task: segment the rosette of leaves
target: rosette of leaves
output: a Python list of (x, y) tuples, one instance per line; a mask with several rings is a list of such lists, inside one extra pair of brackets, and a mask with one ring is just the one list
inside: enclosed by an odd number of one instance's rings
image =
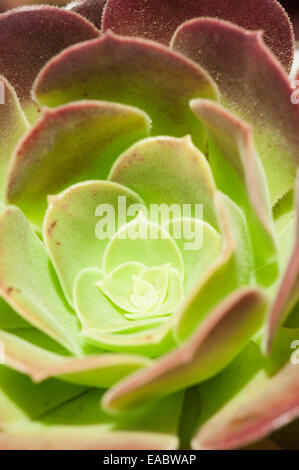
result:
[[(295, 448), (299, 405), (299, 373), (292, 358), (299, 336), (298, 299), (299, 183), (296, 179), (299, 150), (299, 107), (291, 103), (292, 86), (289, 77), (294, 51), (292, 28), (285, 12), (275, 0), (187, 0), (112, 0), (104, 1), (89, 0), (62, 8), (50, 6), (20, 8), (0, 15), (0, 54), (1, 94), (4, 103), (0, 105), (0, 293), (0, 338), (4, 362), (0, 369), (0, 447), (4, 449), (171, 449), (180, 448), (207, 449), (240, 448), (260, 441), (261, 448)], [(203, 207), (203, 217), (195, 211), (181, 215), (169, 210), (169, 220), (152, 217), (151, 207)], [(116, 215), (103, 237), (104, 209)], [(184, 228), (202, 241), (192, 250)], [(119, 207), (124, 200), (129, 211)]]

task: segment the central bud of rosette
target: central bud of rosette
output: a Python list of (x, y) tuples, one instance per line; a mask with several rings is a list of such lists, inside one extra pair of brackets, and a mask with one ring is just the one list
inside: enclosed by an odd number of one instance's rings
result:
[(154, 309), (154, 307), (158, 304), (160, 300), (163, 300), (163, 296), (161, 294), (158, 289), (149, 282), (144, 280), (141, 276), (133, 276), (132, 280), (133, 288), (133, 293), (130, 297), (132, 303), (139, 311), (144, 312), (148, 312)]
[(178, 305), (183, 299), (184, 292), (183, 287), (183, 279), (180, 273), (169, 263), (161, 266), (153, 267), (148, 267), (140, 263), (133, 263), (126, 263), (118, 267), (108, 276), (96, 283), (101, 292), (125, 312), (124, 316), (130, 320), (145, 318), (151, 318), (169, 315), (175, 311)]
[(148, 319), (168, 316), (176, 310), (184, 296), (184, 273), (182, 256), (170, 234), (159, 225), (152, 222), (141, 211), (136, 218), (115, 233), (107, 247), (104, 257), (104, 266), (103, 278), (99, 280), (95, 284), (102, 294), (123, 312), (123, 316), (130, 320)]

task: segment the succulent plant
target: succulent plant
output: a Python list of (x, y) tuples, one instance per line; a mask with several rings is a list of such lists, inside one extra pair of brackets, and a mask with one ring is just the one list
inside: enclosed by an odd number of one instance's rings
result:
[(0, 367), (0, 449), (237, 449), (259, 442), (260, 448), (298, 447), (299, 379), (296, 352), (299, 341), (299, 227), (299, 179), (296, 175), (299, 158), (299, 105), (291, 103), (293, 88), (289, 77), (294, 55), (293, 29), (283, 8), (274, 0), (87, 0), (59, 8), (55, 6), (25, 7), (0, 14), (0, 65), (2, 102), (0, 109), (0, 337), (4, 362)]

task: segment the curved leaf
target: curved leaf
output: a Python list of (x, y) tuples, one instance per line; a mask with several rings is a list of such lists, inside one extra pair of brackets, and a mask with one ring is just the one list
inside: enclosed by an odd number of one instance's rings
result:
[[(265, 347), (267, 352), (270, 353), (275, 335), (279, 327), (283, 322), (296, 304), (299, 298), (299, 172), (297, 172), (295, 202), (296, 200), (295, 209), (296, 222), (294, 238), (291, 241), (292, 251), (284, 273), (276, 289), (276, 294), (269, 313), (265, 341)], [(287, 227), (288, 232), (293, 235), (292, 231)], [(286, 240), (289, 241), (289, 235)]]
[(116, 33), (128, 36), (136, 36), (154, 40), (168, 45), (175, 30), (184, 22), (193, 18), (204, 17), (217, 17), (231, 22), (250, 30), (256, 30), (261, 29), (265, 31), (265, 42), (289, 72), (292, 66), (294, 50), (294, 37), (292, 25), (285, 11), (276, 0), (153, 0), (149, 1), (145, 0), (108, 0), (103, 17), (103, 31), (110, 29)]
[(41, 118), (32, 128), (17, 147), (9, 171), (6, 194), (9, 202), (18, 205), (30, 219), (34, 223), (39, 227), (42, 221), (47, 204), (47, 195), (57, 193), (76, 182), (92, 179), (106, 179), (108, 175), (112, 165), (121, 152), (136, 141), (148, 135), (149, 121), (146, 115), (137, 109), (112, 103), (100, 102), (87, 102), (73, 103), (54, 110), (45, 110)]
[(0, 340), (4, 343), (5, 351), (5, 364), (10, 367), (22, 373), (27, 375), (36, 383), (55, 377), (67, 382), (77, 385), (91, 387), (104, 388), (108, 388), (136, 370), (151, 364), (150, 360), (141, 356), (109, 354), (90, 355), (84, 358), (74, 358), (64, 357), (39, 347), (10, 333), (5, 332), (0, 330)]
[(242, 286), (249, 285), (252, 281), (253, 263), (249, 235), (245, 218), (241, 210), (228, 198), (221, 193), (216, 192), (215, 197), (215, 206), (217, 210), (219, 222), (222, 234), (222, 250), (214, 262), (194, 286), (179, 309), (176, 315), (175, 336), (178, 341), (183, 342), (192, 335), (196, 328), (225, 297)]
[(228, 364), (240, 351), (256, 331), (260, 328), (263, 321), (266, 308), (266, 299), (260, 291), (246, 288), (234, 293), (215, 310), (211, 314), (204, 324), (200, 327), (192, 338), (182, 347), (158, 360), (151, 366), (121, 382), (106, 393), (103, 400), (103, 406), (112, 412), (134, 409), (168, 394), (195, 384), (216, 374)]
[(259, 440), (298, 417), (299, 413), (299, 381), (298, 366), (290, 362), (290, 348), (291, 338), (298, 338), (298, 330), (285, 329), (277, 337), (272, 357), (265, 359), (255, 344), (251, 344), (229, 367), (216, 377), (200, 386), (199, 395), (204, 411), (199, 424), (199, 428), (192, 441), (192, 448), (197, 449), (231, 449), (238, 448)]
[(0, 329), (7, 330), (12, 330), (21, 328), (25, 328), (32, 327), (6, 303), (2, 297), (0, 297), (0, 298)]
[(13, 207), (9, 207), (0, 214), (0, 292), (9, 305), (19, 313), (24, 319), (54, 339), (68, 350), (76, 354), (80, 354), (82, 341), (79, 336), (79, 330), (77, 321), (72, 311), (68, 309), (60, 295), (56, 279), (51, 267), (47, 253), (42, 243), (32, 231), (26, 219), (19, 209)]
[(214, 79), (219, 87), (222, 104), (253, 126), (255, 143), (264, 167), (270, 191), (271, 201), (273, 205), (292, 188), (298, 162), (299, 130), (299, 105), (292, 104), (291, 97), (293, 90), (286, 74), (277, 60), (265, 45), (262, 39), (262, 32), (249, 32), (230, 23), (214, 19), (207, 18), (188, 21), (176, 31), (172, 41), (172, 48), (192, 59), (206, 69)]
[(102, 15), (106, 0), (77, 0), (70, 3), (67, 8), (74, 12), (78, 13), (94, 24), (98, 29), (101, 29)]
[[(3, 437), (3, 430), (20, 423), (28, 423), (31, 418), (36, 418), (40, 415), (44, 414), (66, 402), (82, 394), (86, 389), (83, 387), (75, 386), (58, 380), (52, 379), (37, 385), (32, 382), (31, 378), (4, 365), (0, 365), (0, 424), (1, 428), (0, 435), (0, 442)], [(3, 445), (1, 442), (0, 449)]]
[(29, 128), (27, 120), (21, 108), (15, 92), (12, 87), (5, 78), (0, 76), (0, 92), (1, 96), (0, 103), (0, 203), (5, 201), (5, 185), (9, 164), (15, 147), (21, 137)]
[(38, 116), (38, 106), (32, 101), (31, 90), (34, 79), (45, 63), (56, 54), (72, 44), (98, 37), (100, 32), (90, 23), (80, 16), (72, 12), (49, 6), (42, 6), (38, 7), (27, 7), (2, 14), (0, 18), (0, 71), (12, 84), (30, 121), (35, 121)]
[(103, 273), (99, 269), (89, 268), (80, 272), (76, 278), (73, 291), (74, 301), (76, 312), (81, 323), (83, 333), (89, 332), (102, 336), (106, 334), (114, 334), (134, 333), (161, 325), (161, 319), (140, 320), (132, 322), (125, 317), (125, 311), (120, 308), (108, 298), (102, 294), (95, 284), (103, 278)]
[(277, 278), (278, 270), (277, 251), (269, 193), (263, 169), (254, 146), (251, 127), (226, 110), (220, 105), (204, 100), (195, 100), (191, 102), (191, 107), (195, 113), (204, 123), (207, 127), (211, 136), (209, 156), (209, 161), (218, 189), (222, 191), (243, 208), (246, 217), (251, 238), (254, 257), (255, 273), (258, 281), (262, 284), (268, 286)]
[(195, 143), (205, 149), (205, 130), (192, 114), (188, 106), (189, 99), (199, 97), (217, 99), (217, 93), (214, 83), (203, 69), (182, 56), (156, 43), (139, 39), (118, 37), (109, 32), (101, 39), (87, 42), (69, 48), (50, 61), (37, 77), (34, 87), (34, 95), (40, 104), (52, 107), (72, 101), (84, 99), (99, 99), (133, 105), (145, 111), (152, 118), (152, 135), (172, 135), (178, 137), (191, 134)]
[[(23, 420), (4, 427), (0, 433), (0, 449), (37, 450), (72, 450), (92, 450), (156, 450), (175, 449), (179, 446), (177, 431), (182, 401), (182, 394), (177, 394), (150, 407), (142, 413), (133, 413), (124, 417), (112, 417), (99, 408), (99, 403), (103, 392), (91, 390), (71, 399), (65, 398), (65, 402), (45, 413), (37, 416), (33, 416), (31, 420)], [(21, 395), (15, 398), (9, 389), (10, 409), (11, 415), (23, 406), (24, 399)], [(42, 390), (35, 392), (35, 386), (27, 384), (27, 394), (35, 394), (39, 403), (42, 399)], [(1, 409), (7, 406), (7, 400), (0, 402)], [(20, 390), (25, 389), (21, 381)]]
[(146, 218), (141, 211), (133, 220), (119, 229), (111, 239), (105, 251), (103, 261), (103, 268), (106, 275), (116, 268), (120, 265), (130, 262), (141, 263), (148, 267), (155, 267), (169, 264), (169, 265), (177, 270), (183, 278), (184, 272), (184, 268), (182, 255), (176, 244), (168, 232), (163, 229), (162, 227)]
[[(135, 144), (122, 155), (115, 163), (110, 173), (109, 180), (125, 185), (138, 193), (142, 198), (150, 211), (148, 215), (152, 219), (151, 211), (155, 208), (163, 214), (163, 208), (168, 218), (188, 216), (206, 220), (212, 225), (217, 227), (217, 221), (213, 201), (216, 186), (208, 163), (205, 157), (193, 144), (189, 136), (179, 139), (168, 137), (158, 137), (144, 140)], [(196, 213), (196, 206), (202, 205), (202, 212)], [(184, 205), (191, 211), (186, 215)], [(156, 222), (160, 222), (157, 216)]]
[(220, 254), (222, 246), (222, 236), (212, 226), (207, 223), (197, 219), (189, 218), (176, 218), (168, 222), (163, 226), (170, 234), (178, 246), (183, 256), (184, 270), (184, 288), (185, 294), (189, 293), (196, 283), (216, 261)]
[[(55, 267), (57, 274), (69, 303), (72, 304), (72, 292), (75, 279), (78, 273), (85, 268), (97, 267), (101, 269), (105, 250), (118, 226), (121, 226), (127, 222), (127, 213), (121, 211), (119, 197), (129, 206), (135, 204), (142, 206), (142, 201), (136, 194), (122, 186), (115, 183), (104, 181), (88, 181), (83, 183), (79, 183), (70, 187), (56, 197), (51, 198), (51, 202), (45, 217), (43, 227), (43, 236), (49, 254)], [(107, 217), (108, 233), (98, 230), (98, 224), (102, 222)], [(107, 209), (107, 215), (103, 217)], [(112, 233), (110, 233), (112, 225)]]

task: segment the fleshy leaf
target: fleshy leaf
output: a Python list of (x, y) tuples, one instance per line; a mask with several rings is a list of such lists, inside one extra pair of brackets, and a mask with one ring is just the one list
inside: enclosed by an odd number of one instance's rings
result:
[(273, 208), (273, 215), (275, 226), (275, 230), (278, 235), (279, 236), (285, 229), (293, 219), (294, 215), (294, 194), (292, 189), (280, 200), (277, 203)]
[(199, 399), (202, 403), (203, 415), (200, 419), (199, 428), (192, 442), (192, 448), (197, 449), (231, 449), (241, 447), (259, 440), (298, 417), (299, 413), (299, 404), (298, 400), (299, 384), (298, 366), (290, 363), (290, 348), (291, 338), (298, 337), (298, 330), (282, 329), (274, 349), (274, 355), (266, 360), (261, 354), (256, 344), (251, 343), (231, 365), (215, 378), (200, 385), (199, 390)]
[(216, 103), (204, 100), (193, 100), (190, 107), (206, 125), (213, 140), (210, 142), (209, 161), (218, 188), (243, 208), (247, 221), (252, 243), (254, 257), (256, 277), (261, 284), (268, 286), (277, 278), (278, 270), (277, 253), (271, 206), (268, 193), (268, 189), (263, 169), (254, 146), (251, 127)]
[(159, 299), (160, 303), (164, 301), (166, 297), (168, 288), (169, 280), (169, 269), (169, 265), (162, 265), (164, 266), (157, 267), (147, 268), (140, 273), (140, 279), (146, 282), (151, 284), (155, 290), (155, 291), (159, 293)]
[(5, 428), (9, 429), (13, 425), (28, 422), (30, 418), (35, 418), (48, 412), (53, 408), (54, 409), (64, 403), (82, 394), (86, 389), (82, 387), (75, 386), (55, 379), (51, 379), (46, 382), (37, 385), (32, 383), (31, 379), (25, 375), (10, 369), (4, 365), (0, 365), (0, 424), (1, 428), (0, 435), (0, 448), (3, 449), (1, 439), (3, 439), (3, 432)]
[[(172, 333), (173, 321), (173, 315), (161, 325), (161, 318), (126, 320), (131, 327), (121, 325), (120, 316), (129, 312), (123, 311), (109, 300), (95, 287), (88, 288), (89, 279), (94, 279), (93, 284), (100, 280), (99, 272), (87, 270), (82, 272), (78, 277), (75, 287), (76, 309), (80, 309), (84, 317), (96, 314), (95, 304), (97, 304), (102, 316), (107, 313), (102, 329), (99, 321), (99, 326), (95, 328), (84, 328), (82, 334), (86, 340), (99, 347), (114, 351), (125, 351), (136, 352), (155, 357), (170, 349), (175, 345)], [(117, 268), (127, 263), (142, 264), (148, 267), (155, 267), (166, 265), (178, 272), (181, 284), (184, 271), (182, 254), (170, 235), (158, 225), (151, 222), (140, 212), (136, 218), (118, 230), (109, 243), (106, 249), (103, 262), (104, 274), (106, 276)], [(169, 298), (165, 298), (165, 306), (169, 305), (168, 300), (172, 301), (176, 295), (169, 289)], [(176, 289), (180, 294), (180, 290), (177, 285)], [(96, 320), (90, 317), (91, 322)]]
[(108, 0), (103, 17), (103, 31), (110, 29), (116, 33), (128, 36), (136, 36), (154, 40), (168, 45), (175, 30), (185, 21), (201, 17), (217, 17), (231, 22), (250, 30), (256, 30), (261, 29), (265, 31), (265, 42), (282, 63), (289, 73), (293, 62), (294, 46), (294, 38), (293, 29), (287, 14), (277, 1), (273, 0), (154, 0)]
[(268, 182), (273, 205), (292, 188), (298, 162), (299, 130), (299, 106), (291, 103), (292, 88), (288, 78), (280, 64), (265, 45), (262, 39), (262, 32), (249, 32), (230, 23), (215, 19), (206, 18), (188, 21), (178, 29), (172, 41), (172, 48), (192, 59), (206, 69), (219, 86), (222, 104), (253, 126), (255, 143), (263, 164)]
[[(290, 257), (281, 280), (277, 287), (277, 292), (269, 313), (265, 342), (265, 346), (268, 353), (270, 352), (274, 338), (278, 328), (283, 322), (296, 304), (299, 298), (299, 172), (297, 172), (295, 197), (296, 203), (295, 213), (296, 215), (296, 222), (294, 238), (291, 242), (292, 250)], [(293, 235), (291, 228), (287, 227), (288, 232)]]
[(165, 231), (162, 227), (146, 218), (143, 212), (139, 212), (136, 218), (118, 230), (109, 242), (104, 255), (103, 263), (104, 273), (107, 274), (120, 265), (124, 263), (131, 262), (141, 263), (148, 267), (155, 267), (169, 264), (174, 268), (183, 276), (184, 270), (182, 255), (176, 244), (167, 231)]
[(132, 289), (132, 280), (133, 276), (138, 276), (145, 268), (145, 266), (139, 263), (129, 262), (120, 265), (108, 274), (108, 276), (104, 277), (97, 282), (96, 281), (96, 285), (104, 295), (105, 295), (115, 304), (121, 309), (128, 312), (136, 310), (130, 300)]
[[(23, 6), (34, 5), (38, 5), (43, 4), (43, 0), (1, 0), (1, 4), (0, 9), (1, 13), (11, 9)], [(47, 4), (57, 6), (66, 6), (66, 4), (70, 1), (68, 0), (47, 0)]]
[(240, 351), (249, 340), (252, 335), (260, 328), (263, 321), (266, 308), (266, 299), (260, 291), (247, 288), (234, 293), (215, 310), (211, 314), (204, 324), (198, 329), (196, 333), (185, 345), (159, 360), (152, 365), (121, 382), (107, 392), (102, 405), (110, 411), (122, 411), (134, 408), (173, 392), (195, 384), (216, 374), (228, 364)]
[(130, 320), (125, 317), (126, 311), (122, 310), (99, 291), (95, 284), (101, 279), (101, 271), (94, 269), (86, 269), (79, 274), (76, 280), (74, 290), (74, 298), (76, 311), (82, 325), (82, 335), (89, 342), (97, 347), (110, 351), (114, 351), (122, 353), (129, 352), (147, 355), (145, 356), (156, 357), (173, 348), (175, 344), (172, 333), (173, 323), (173, 316), (166, 321), (162, 317), (155, 318)]
[(31, 100), (31, 87), (36, 76), (43, 66), (48, 60), (67, 47), (75, 43), (92, 39), (99, 36), (99, 31), (84, 18), (72, 12), (49, 6), (28, 7), (11, 11), (0, 16), (0, 71), (12, 84), (30, 121), (34, 121), (38, 116), (38, 106)]
[(89, 268), (80, 272), (75, 281), (73, 293), (76, 312), (81, 323), (83, 333), (90, 331), (94, 333), (96, 332), (100, 335), (119, 333), (121, 334), (141, 331), (147, 328), (158, 326), (161, 324), (161, 319), (152, 320), (130, 321), (124, 317), (126, 312), (122, 310), (108, 298), (102, 294), (96, 285), (103, 278), (103, 274), (99, 269)]
[[(104, 252), (111, 238), (118, 227), (126, 223), (126, 213), (119, 212), (120, 204), (118, 198), (122, 198), (128, 206), (135, 204), (142, 206), (142, 201), (137, 195), (128, 189), (118, 184), (105, 181), (88, 181), (83, 183), (79, 183), (70, 187), (56, 197), (52, 198), (44, 220), (43, 233), (45, 243), (68, 301), (72, 304), (72, 291), (75, 278), (82, 269), (92, 267), (101, 268)], [(98, 223), (102, 224), (106, 216), (108, 231), (98, 230)], [(107, 209), (107, 215), (103, 217)]]
[[(179, 445), (177, 433), (182, 401), (182, 394), (177, 394), (149, 407), (142, 413), (133, 413), (124, 417), (114, 417), (105, 413), (99, 406), (103, 392), (96, 390), (89, 390), (77, 397), (69, 400), (44, 414), (34, 416), (29, 420), (19, 421), (3, 428), (0, 434), (0, 449), (67, 450), (92, 450), (155, 450), (176, 449)], [(13, 390), (5, 390), (11, 403), (11, 411), (15, 412), (22, 407), (25, 400), (22, 395), (14, 396)], [(27, 396), (34, 393), (36, 385), (26, 386)], [(42, 389), (35, 392), (38, 402), (42, 401)], [(4, 409), (8, 403), (3, 400)], [(19, 390), (24, 390), (21, 382)]]
[(99, 99), (133, 105), (145, 111), (152, 120), (152, 135), (172, 135), (178, 138), (191, 133), (195, 143), (201, 148), (205, 148), (205, 130), (192, 114), (188, 106), (189, 99), (199, 97), (216, 99), (218, 95), (214, 83), (205, 71), (189, 60), (165, 47), (153, 42), (139, 39), (119, 37), (108, 32), (104, 37), (98, 40), (90, 41), (69, 48), (50, 61), (37, 77), (34, 87), (34, 95), (40, 104), (52, 107), (72, 101), (84, 99)]
[(98, 29), (102, 29), (101, 28), (102, 15), (106, 0), (78, 0), (69, 4), (67, 8), (74, 12), (78, 13), (94, 24)]
[(13, 207), (9, 207), (0, 214), (0, 292), (9, 305), (19, 313), (23, 318), (54, 339), (70, 351), (78, 355), (81, 351), (78, 324), (73, 312), (68, 309), (59, 293), (59, 287), (45, 249), (38, 237), (33, 233), (29, 224), (19, 209)]
[(5, 302), (3, 298), (0, 297), (0, 329), (7, 330), (12, 330), (22, 328), (28, 328), (28, 326), (32, 327), (20, 316)]
[(0, 202), (4, 202), (5, 184), (8, 166), (15, 146), (23, 134), (28, 130), (29, 126), (26, 118), (21, 108), (14, 90), (4, 77), (0, 77), (0, 91), (1, 95), (0, 112)]
[(66, 357), (50, 352), (12, 334), (0, 330), (0, 340), (4, 343), (5, 351), (5, 364), (10, 367), (20, 372), (29, 376), (36, 383), (55, 377), (67, 382), (77, 385), (83, 386), (103, 388), (108, 388), (116, 383), (121, 379), (141, 368), (151, 364), (150, 360), (141, 356), (110, 354), (90, 355), (84, 358), (72, 358)]
[[(184, 293), (182, 279), (178, 271), (173, 268), (168, 268), (168, 287), (165, 298), (160, 304), (156, 305), (151, 310), (143, 312), (134, 313), (126, 314), (126, 318), (131, 319), (153, 318), (171, 314), (175, 311), (182, 301), (184, 297)], [(138, 279), (142, 282), (142, 273)], [(157, 294), (159, 300), (159, 292), (157, 289), (158, 295)], [(146, 274), (146, 271), (143, 273)], [(145, 282), (150, 283), (146, 281)]]
[(151, 268), (147, 268), (140, 263), (128, 262), (117, 267), (105, 277), (96, 282), (96, 285), (105, 296), (114, 303), (118, 307), (124, 311), (124, 316), (129, 319), (153, 318), (173, 313), (183, 298), (183, 288), (182, 279), (178, 271), (167, 265)]
[(74, 183), (85, 180), (94, 179), (106, 179), (108, 175), (112, 165), (121, 152), (136, 141), (148, 135), (149, 121), (146, 115), (137, 109), (112, 103), (100, 102), (79, 102), (64, 106), (54, 110), (45, 110), (40, 120), (33, 127), (21, 142), (16, 151), (10, 169), (7, 185), (7, 198), (10, 203), (18, 205), (36, 226), (40, 226), (47, 204), (47, 195), (57, 193)]
[[(140, 195), (150, 210), (157, 208), (157, 217), (159, 209), (166, 209), (166, 216), (171, 219), (185, 216), (203, 218), (213, 225), (218, 226), (213, 202), (213, 198), (216, 188), (208, 163), (205, 157), (193, 144), (189, 136), (181, 139), (162, 137), (147, 139), (134, 145), (121, 156), (115, 163), (111, 171), (109, 179), (129, 187)], [(183, 213), (184, 205), (189, 206), (190, 213)], [(202, 206), (202, 210), (197, 213), (195, 205)], [(153, 216), (150, 211), (148, 215), (153, 221)], [(164, 205), (168, 205), (169, 213)], [(160, 223), (159, 219), (154, 221)]]
[(244, 215), (237, 205), (231, 201), (228, 197), (219, 192), (215, 194), (215, 206), (217, 211), (222, 234), (222, 251), (210, 267), (195, 285), (183, 303), (177, 314), (177, 321), (175, 329), (176, 339), (182, 343), (194, 332), (196, 328), (205, 318), (224, 298), (235, 290), (242, 286), (249, 285), (252, 281), (253, 263), (248, 229)]
[(211, 226), (207, 223), (198, 219), (188, 218), (180, 218), (178, 219), (173, 219), (165, 224), (164, 228), (168, 231), (178, 246), (183, 256), (184, 268), (184, 288), (185, 294), (190, 292), (191, 289), (195, 284), (215, 262), (221, 251), (222, 241), (221, 235)]
[(142, 355), (155, 358), (160, 356), (173, 349), (176, 345), (173, 335), (174, 316), (172, 315), (168, 321), (161, 321), (161, 318), (154, 319), (134, 320), (127, 320), (131, 325), (114, 332), (108, 332), (95, 329), (87, 329), (82, 331), (83, 338), (91, 344), (103, 349), (123, 353), (142, 354)]

